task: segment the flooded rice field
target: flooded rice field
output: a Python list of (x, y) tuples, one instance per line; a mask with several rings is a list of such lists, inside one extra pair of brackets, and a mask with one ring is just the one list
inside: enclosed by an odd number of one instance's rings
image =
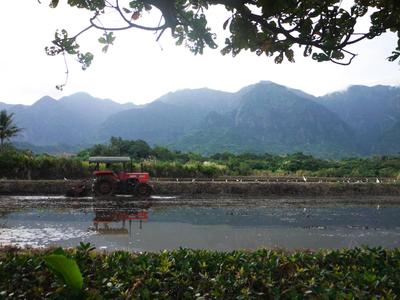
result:
[(4, 197), (0, 198), (0, 245), (14, 245), (23, 247), (76, 246), (82, 241), (93, 243), (97, 249), (106, 250), (157, 251), (163, 249), (175, 249), (181, 247), (204, 249), (223, 250), (269, 248), (308, 249), (353, 247), (363, 245), (393, 247), (400, 247), (400, 205), (383, 205), (379, 204), (367, 205), (315, 205), (316, 199), (298, 201), (295, 206), (290, 201), (274, 200), (242, 201), (244, 199), (220, 201), (213, 199), (208, 202), (192, 200), (188, 201), (174, 201), (174, 197), (154, 197), (146, 201), (133, 201), (123, 198), (98, 201), (91, 198), (71, 199), (63, 197)]

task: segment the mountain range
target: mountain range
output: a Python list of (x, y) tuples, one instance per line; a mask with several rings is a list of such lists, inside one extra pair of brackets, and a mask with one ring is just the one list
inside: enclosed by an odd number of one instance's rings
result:
[(92, 144), (105, 142), (112, 136), (119, 136), (125, 139), (142, 139), (153, 145), (162, 145), (179, 150), (196, 152), (204, 154), (227, 151), (236, 153), (247, 152), (291, 153), (302, 152), (322, 157), (336, 157), (381, 154), (398, 154), (400, 150), (400, 87), (382, 86), (352, 86), (345, 90), (318, 97), (271, 82), (264, 81), (243, 88), (235, 93), (231, 93), (208, 89), (183, 90), (167, 94), (146, 105), (120, 104), (108, 99), (97, 99), (85, 93), (78, 93), (56, 100), (47, 96), (40, 99), (32, 105), (13, 105), (0, 102), (0, 108), (14, 113), (15, 124), (24, 129), (20, 135), (13, 140), (17, 145), (39, 149), (45, 149), (51, 146), (56, 152), (62, 149), (78, 149)]

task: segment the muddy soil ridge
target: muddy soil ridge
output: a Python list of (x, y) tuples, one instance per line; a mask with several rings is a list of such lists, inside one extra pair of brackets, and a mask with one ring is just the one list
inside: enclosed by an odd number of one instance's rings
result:
[[(342, 196), (346, 197), (361, 196), (400, 196), (400, 183), (395, 182), (389, 183), (375, 183), (371, 182), (365, 183), (332, 182), (262, 182), (252, 181), (234, 182), (230, 181), (226, 182), (216, 181), (151, 181), (150, 183), (154, 190), (153, 195), (167, 196), (174, 195), (189, 197), (231, 197), (257, 197), (280, 196), (307, 197), (317, 197)], [(78, 180), (0, 180), (0, 195), (63, 195), (72, 187), (82, 182)], [(86, 181), (89, 191), (91, 188), (91, 181)]]

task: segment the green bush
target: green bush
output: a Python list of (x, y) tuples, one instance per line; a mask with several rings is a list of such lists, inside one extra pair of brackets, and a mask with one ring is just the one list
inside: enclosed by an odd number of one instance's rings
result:
[(46, 155), (35, 156), (33, 153), (26, 151), (21, 151), (14, 149), (8, 149), (6, 150), (0, 151), (0, 178), (15, 179), (61, 179), (65, 177), (70, 178), (81, 178), (89, 176), (90, 172), (87, 164), (83, 163), (81, 160), (70, 158), (65, 158)]
[(367, 158), (358, 157), (339, 160), (322, 159), (300, 153), (289, 154), (285, 155), (259, 154), (246, 153), (237, 155), (230, 153), (215, 154), (209, 157), (205, 157), (198, 154), (170, 150), (164, 147), (156, 146), (152, 148), (143, 140), (130, 141), (119, 138), (112, 138), (108, 144), (99, 144), (82, 151), (75, 158), (65, 158), (47, 155), (35, 155), (31, 152), (17, 150), (7, 146), (0, 153), (0, 178), (21, 179), (40, 179), (87, 178), (91, 173), (87, 161), (88, 157), (97, 155), (112, 156), (130, 156), (134, 161), (135, 169), (139, 171), (143, 165), (143, 170), (150, 173), (151, 177), (186, 177), (190, 178), (205, 177), (209, 178), (223, 176), (273, 175), (277, 176), (284, 175), (330, 177), (390, 177), (395, 178), (399, 177), (400, 162), (400, 156), (379, 156)]
[[(68, 252), (69, 258), (76, 261), (83, 276), (83, 298), (90, 299), (396, 299), (400, 293), (400, 249), (361, 248), (338, 250), (327, 250), (315, 252), (305, 251), (287, 252), (276, 250), (217, 252), (212, 251), (183, 249), (153, 253), (134, 254), (122, 251), (106, 254), (92, 253), (86, 244)], [(29, 251), (1, 250), (0, 255), (0, 299), (73, 299), (77, 295), (61, 280), (57, 279), (44, 263), (49, 251)]]
[(30, 172), (34, 166), (35, 162), (35, 157), (31, 152), (27, 151), (18, 151), (11, 147), (6, 147), (8, 148), (0, 150), (0, 178), (20, 178), (29, 179), (30, 175)]

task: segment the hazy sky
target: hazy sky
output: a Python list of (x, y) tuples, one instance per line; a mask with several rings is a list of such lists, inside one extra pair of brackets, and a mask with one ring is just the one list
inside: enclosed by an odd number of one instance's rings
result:
[[(274, 64), (273, 60), (264, 56), (258, 57), (254, 53), (244, 52), (234, 58), (230, 56), (222, 56), (219, 52), (223, 44), (216, 50), (207, 49), (204, 55), (195, 56), (182, 46), (176, 46), (167, 31), (157, 44), (155, 34), (136, 30), (117, 33), (117, 39), (107, 54), (101, 53), (101, 45), (96, 41), (102, 34), (98, 31), (81, 36), (80, 42), (82, 50), (91, 51), (96, 55), (92, 65), (87, 71), (81, 71), (79, 65), (71, 58), (67, 58), (70, 71), (68, 84), (62, 93), (56, 90), (55, 85), (63, 83), (65, 67), (63, 57), (50, 57), (45, 54), (44, 47), (51, 44), (55, 29), (68, 29), (72, 35), (88, 25), (88, 14), (84, 11), (63, 6), (56, 9), (48, 9), (48, 1), (26, 0), (22, 1), (1, 1), (0, 8), (1, 45), (0, 50), (0, 101), (8, 103), (18, 103), (31, 104), (44, 95), (49, 95), (57, 99), (79, 91), (85, 91), (97, 97), (108, 98), (121, 102), (147, 103), (168, 92), (186, 88), (198, 88), (205, 87), (233, 92), (247, 85), (263, 80), (269, 80), (317, 95), (343, 89), (350, 85), (356, 84), (373, 85), (379, 84), (400, 85), (400, 64), (385, 61), (397, 44), (394, 34), (387, 34), (371, 41), (364, 41), (351, 49), (359, 54), (350, 67), (345, 67), (329, 63), (317, 63), (308, 58), (303, 58), (300, 49), (294, 64), (286, 62), (280, 65)], [(227, 33), (221, 30), (222, 24), (226, 18), (224, 9), (216, 9), (210, 11), (210, 20), (218, 34), (218, 38), (222, 41)], [(151, 15), (149, 21), (158, 22), (158, 16)]]

